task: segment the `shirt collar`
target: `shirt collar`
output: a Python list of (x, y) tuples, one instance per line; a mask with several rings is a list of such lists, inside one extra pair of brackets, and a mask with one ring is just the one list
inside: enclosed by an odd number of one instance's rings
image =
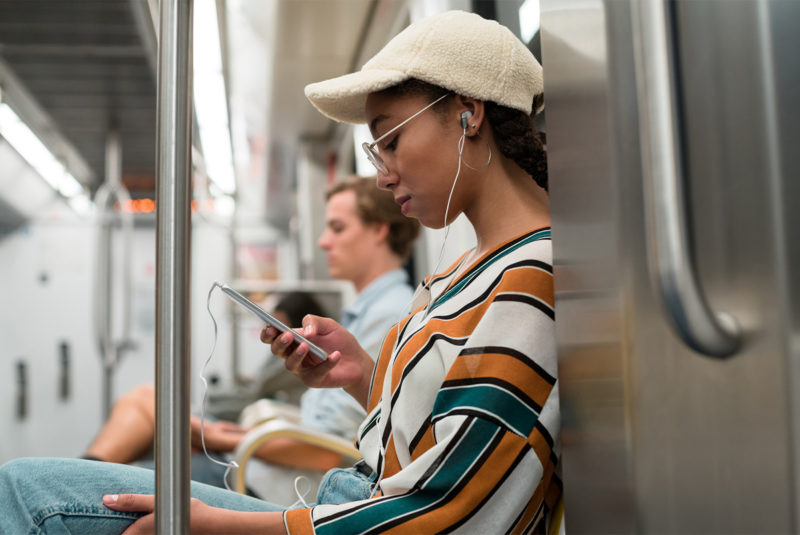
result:
[(388, 289), (399, 284), (408, 284), (408, 276), (405, 270), (401, 268), (397, 268), (386, 273), (378, 277), (365, 287), (358, 295), (355, 301), (343, 312), (343, 316), (357, 317), (365, 311), (375, 299), (381, 295)]

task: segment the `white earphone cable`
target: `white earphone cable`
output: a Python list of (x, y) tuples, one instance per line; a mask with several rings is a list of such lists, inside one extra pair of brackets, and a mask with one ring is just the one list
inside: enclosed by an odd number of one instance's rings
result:
[(234, 461), (227, 462), (216, 459), (210, 455), (206, 448), (204, 432), (205, 418), (205, 409), (208, 392), (208, 383), (205, 375), (207, 367), (213, 356), (217, 341), (218, 333), (218, 326), (210, 307), (211, 296), (215, 287), (222, 287), (220, 283), (215, 281), (210, 288), (207, 299), (207, 309), (212, 321), (214, 330), (212, 349), (201, 370), (200, 377), (203, 384), (203, 393), (201, 407), (201, 422), (200, 429), (201, 443), (204, 453), (208, 459), (220, 466), (225, 466), (226, 470), (223, 477), (224, 483), (228, 490), (234, 490), (229, 486), (228, 477), (231, 469), (238, 468), (238, 464)]
[[(438, 259), (435, 267), (432, 273), (437, 274), (443, 258), (446, 243), (450, 229), (450, 225), (448, 222), (449, 209), (456, 184), (460, 175), (461, 167), (463, 161), (462, 157), (466, 134), (466, 127), (463, 127), (463, 131), (458, 143), (458, 164), (457, 171), (452, 184), (447, 201), (444, 218), (445, 234), (440, 250)], [(428, 309), (432, 301), (432, 295), (429, 291), (428, 304)], [(427, 290), (431, 290), (429, 286)]]

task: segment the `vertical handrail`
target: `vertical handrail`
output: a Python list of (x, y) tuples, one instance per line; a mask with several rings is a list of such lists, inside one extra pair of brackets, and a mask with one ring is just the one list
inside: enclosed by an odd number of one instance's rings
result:
[(741, 345), (741, 332), (736, 320), (726, 313), (716, 313), (709, 308), (699, 285), (693, 257), (690, 249), (689, 224), (685, 207), (684, 174), (676, 106), (675, 69), (669, 30), (669, 21), (664, 0), (632, 0), (632, 20), (635, 43), (637, 89), (644, 178), (646, 224), (650, 267), (669, 319), (677, 333), (689, 347), (706, 356), (725, 358), (735, 353)]
[[(130, 195), (122, 181), (122, 152), (119, 131), (113, 129), (107, 134), (105, 156), (105, 179), (95, 194), (95, 202), (97, 217), (97, 231), (93, 296), (93, 323), (103, 370), (103, 422), (109, 417), (113, 398), (113, 376), (125, 350), (132, 349), (133, 343), (130, 337), (132, 298), (132, 276), (131, 261), (134, 227), (133, 214), (126, 208), (130, 203)], [(114, 237), (116, 227), (119, 227), (119, 242), (120, 260), (115, 266)], [(116, 300), (114, 289), (118, 279), (122, 285)], [(120, 313), (121, 320), (115, 322), (116, 314)], [(117, 212), (114, 207), (117, 202), (120, 206)]]
[(192, 0), (161, 0), (157, 104), (157, 192), (156, 353), (156, 501), (155, 514), (156, 532), (163, 535), (189, 533), (190, 468), (189, 397), (188, 379), (190, 375), (189, 343), (190, 259), (191, 125), (192, 83), (191, 79), (192, 37)]

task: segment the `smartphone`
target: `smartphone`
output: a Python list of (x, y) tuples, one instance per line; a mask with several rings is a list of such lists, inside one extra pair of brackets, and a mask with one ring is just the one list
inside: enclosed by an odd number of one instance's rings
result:
[(309, 351), (321, 360), (327, 360), (328, 354), (322, 349), (303, 336), (298, 333), (270, 314), (258, 305), (225, 284), (219, 284), (220, 289), (236, 302), (244, 307), (253, 313), (267, 324), (272, 326), (282, 333), (284, 332), (291, 331), (294, 338), (297, 343), (304, 342), (309, 346)]

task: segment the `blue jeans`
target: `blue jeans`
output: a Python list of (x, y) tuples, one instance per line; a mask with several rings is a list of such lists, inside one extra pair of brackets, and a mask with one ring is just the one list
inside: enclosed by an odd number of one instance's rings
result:
[[(74, 459), (26, 458), (11, 461), (0, 467), (0, 533), (12, 535), (37, 534), (119, 534), (142, 514), (117, 512), (107, 508), (101, 503), (104, 494), (154, 493), (154, 471), (131, 466)], [(369, 497), (374, 477), (369, 478), (353, 469), (334, 469), (327, 473), (320, 486), (317, 503), (337, 503)], [(281, 511), (285, 509), (245, 495), (200, 483), (191, 482), (191, 495), (209, 505), (235, 510), (256, 512)]]

